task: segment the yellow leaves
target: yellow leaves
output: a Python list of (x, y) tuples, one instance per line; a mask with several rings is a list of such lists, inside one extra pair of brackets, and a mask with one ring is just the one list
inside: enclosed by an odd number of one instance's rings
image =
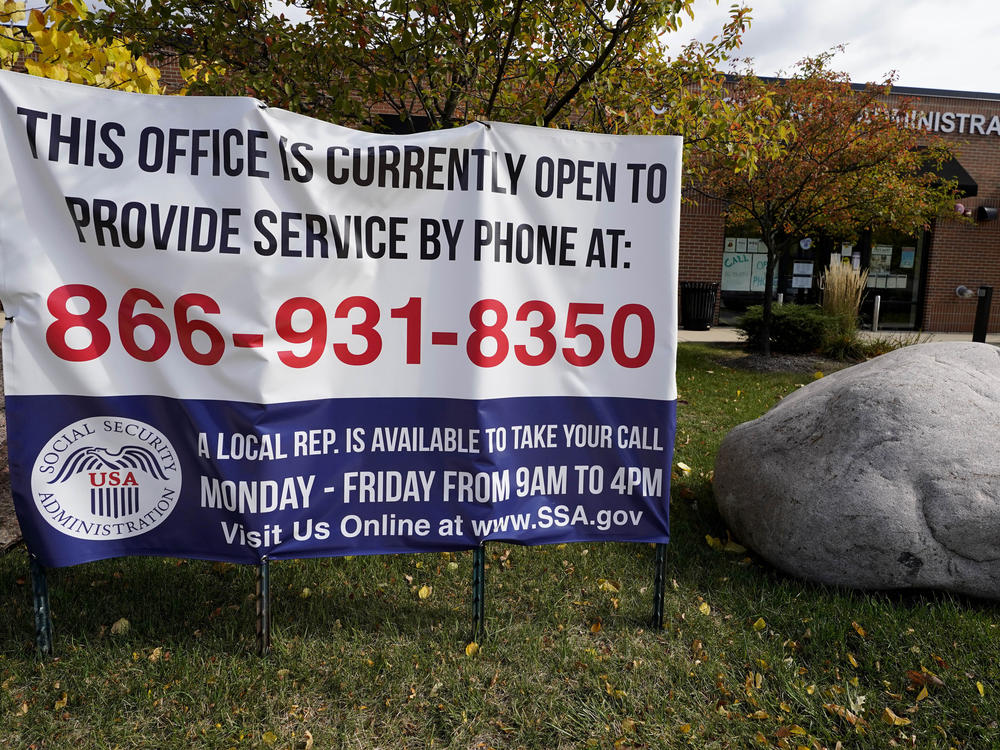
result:
[(418, 596), (421, 600), (425, 600), (431, 597), (433, 590), (432, 586), (425, 584), (418, 590)]
[(886, 707), (883, 711), (881, 717), (885, 723), (895, 726), (905, 726), (910, 724), (912, 720), (901, 717), (895, 714), (890, 708)]
[(690, 466), (683, 462), (678, 461), (675, 465), (679, 475), (686, 476), (690, 474), (692, 470)]
[(766, 622), (763, 617), (759, 617), (752, 625), (753, 630), (760, 632), (766, 628)]
[(918, 703), (923, 700), (929, 697), (929, 693), (925, 685), (921, 689), (916, 698), (916, 702)]
[(480, 647), (478, 643), (474, 641), (467, 643), (465, 648), (465, 652), (466, 656), (471, 657), (475, 656), (479, 653)]
[(856, 659), (852, 653), (848, 652), (847, 656), (849, 663), (854, 667), (858, 669), (859, 665)]
[(783, 727), (776, 732), (776, 736), (780, 739), (789, 737), (794, 735), (797, 736), (802, 736), (807, 735), (807, 730), (797, 724), (793, 724), (786, 727)]
[(856, 728), (867, 726), (867, 722), (845, 707), (836, 704), (826, 703), (822, 705), (828, 712), (845, 720)]
[(28, 32), (34, 35), (37, 32), (43, 31), (46, 24), (46, 18), (40, 9), (32, 9), (29, 13), (27, 27)]
[(311, 597), (311, 591), (310, 587), (304, 587), (299, 594), (299, 598), (304, 599)]
[(866, 638), (866, 632), (864, 628), (856, 622), (852, 620), (852, 626), (857, 633), (861, 638)]
[(732, 540), (727, 531), (727, 539), (724, 543), (720, 538), (709, 535), (706, 535), (705, 539), (709, 547), (716, 551), (733, 554), (746, 554), (746, 548)]
[(983, 683), (980, 681), (976, 681), (976, 687), (978, 692), (981, 697), (985, 697), (985, 689)]
[(604, 686), (606, 694), (613, 698), (621, 699), (627, 697), (627, 692), (613, 687), (604, 675)]
[(269, 746), (273, 746), (277, 742), (278, 738), (276, 734), (272, 731), (269, 730), (263, 734), (261, 738), (264, 743)]
[(682, 733), (682, 734), (686, 734), (691, 732), (692, 727), (690, 723), (685, 723), (678, 726), (678, 731)]
[(162, 647), (156, 647), (150, 654), (148, 657), (148, 660), (153, 663), (159, 662), (163, 655), (163, 651)]
[(702, 602), (699, 606), (699, 611), (702, 614), (707, 616), (711, 614), (711, 609), (710, 605), (706, 602)]
[(111, 627), (110, 631), (112, 635), (124, 635), (130, 630), (130, 623), (128, 619), (124, 618), (119, 618)]
[(66, 708), (68, 701), (68, 697), (66, 692), (64, 691), (60, 699), (55, 702), (54, 706), (54, 710), (58, 711)]
[[(0, 65), (10, 67), (19, 59), (24, 58), (25, 69), (30, 74), (51, 79), (145, 93), (159, 94), (159, 71), (141, 58), (134, 58), (121, 40), (104, 40), (90, 41), (71, 28), (71, 21), (87, 18), (88, 12), (85, 4), (79, 0), (73, 0), (30, 10), (26, 30), (31, 37), (30, 41), (12, 40), (0, 34)], [(23, 4), (3, 0), (0, 22), (16, 21), (17, 8), (23, 8)], [(36, 50), (33, 60), (27, 56)]]
[(605, 579), (599, 579), (598, 582), (599, 589), (611, 593), (620, 593), (620, 587), (614, 583)]

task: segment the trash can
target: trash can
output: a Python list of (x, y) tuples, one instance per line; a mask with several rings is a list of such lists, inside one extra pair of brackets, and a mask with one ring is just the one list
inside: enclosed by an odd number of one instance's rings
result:
[(714, 317), (717, 293), (719, 288), (719, 282), (680, 282), (681, 306), (681, 326), (686, 330), (707, 330), (711, 328)]

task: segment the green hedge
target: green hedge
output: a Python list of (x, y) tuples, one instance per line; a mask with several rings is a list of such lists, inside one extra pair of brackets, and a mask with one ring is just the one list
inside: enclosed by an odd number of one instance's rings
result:
[[(772, 306), (772, 317), (770, 335), (771, 351), (795, 354), (812, 353), (823, 349), (833, 331), (833, 321), (816, 305), (785, 304)], [(763, 318), (763, 306), (757, 305), (748, 308), (739, 325), (749, 349), (758, 351), (761, 347), (761, 333)]]

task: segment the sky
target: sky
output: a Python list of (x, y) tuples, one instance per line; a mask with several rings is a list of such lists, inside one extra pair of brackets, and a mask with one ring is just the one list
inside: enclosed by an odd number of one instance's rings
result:
[(695, 20), (686, 20), (677, 37), (683, 43), (695, 38), (706, 42), (722, 28), (732, 3), (751, 6), (753, 19), (739, 56), (754, 58), (753, 70), (763, 77), (791, 72), (798, 61), (844, 43), (846, 50), (833, 57), (832, 69), (849, 73), (853, 82), (883, 81), (894, 70), (896, 86), (976, 92), (1000, 93), (1000, 67), (996, 55), (1000, 42), (1000, 2), (993, 0), (825, 0), (724, 0), (694, 0)]

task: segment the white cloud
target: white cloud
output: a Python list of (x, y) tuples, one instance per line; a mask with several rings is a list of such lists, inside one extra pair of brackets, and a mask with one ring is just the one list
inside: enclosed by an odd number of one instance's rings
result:
[[(763, 76), (791, 70), (799, 60), (844, 43), (846, 50), (834, 58), (833, 68), (848, 72), (856, 82), (879, 81), (895, 70), (897, 85), (967, 91), (1000, 92), (1000, 78), (993, 51), (1000, 39), (1000, 15), (996, 0), (965, 0), (961, 3), (941, 3), (934, 0), (839, 0), (835, 2), (810, 2), (806, 0), (747, 0), (754, 19), (745, 37), (741, 56), (754, 58), (754, 69)], [(684, 42), (693, 37), (706, 40), (719, 31), (728, 14), (729, 0), (717, 4), (712, 0), (695, 0), (695, 21), (686, 23), (677, 37)]]

